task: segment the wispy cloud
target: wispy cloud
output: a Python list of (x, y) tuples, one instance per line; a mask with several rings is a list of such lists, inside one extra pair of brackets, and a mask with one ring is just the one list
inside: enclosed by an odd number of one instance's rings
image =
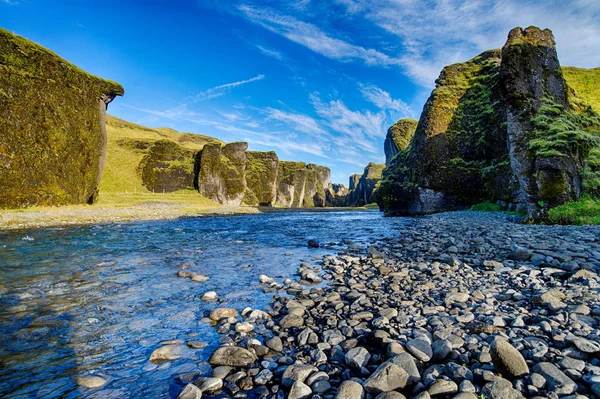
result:
[(195, 101), (203, 101), (222, 96), (229, 92), (231, 89), (250, 83), (262, 80), (266, 77), (261, 74), (258, 75), (249, 79), (238, 81), (220, 85), (206, 90), (197, 94), (194, 98)]
[(364, 98), (382, 110), (398, 111), (407, 114), (412, 113), (412, 111), (406, 103), (398, 99), (393, 99), (389, 93), (374, 85), (370, 84), (358, 84), (359, 88)]
[(263, 46), (259, 45), (255, 45), (255, 47), (261, 51), (264, 54), (268, 56), (276, 59), (282, 61), (286, 59), (285, 55), (281, 52), (267, 48)]
[(286, 124), (291, 125), (293, 129), (302, 132), (317, 136), (321, 136), (327, 133), (326, 132), (314, 118), (303, 114), (287, 112), (273, 108), (267, 108), (265, 111), (267, 115), (267, 119), (282, 122)]
[(400, 61), (380, 51), (347, 42), (329, 35), (315, 25), (302, 21), (269, 8), (258, 7), (247, 5), (240, 5), (238, 8), (247, 19), (271, 31), (327, 57), (341, 61), (361, 60), (368, 65), (389, 66), (400, 65)]
[(0, 0), (3, 3), (8, 5), (15, 6), (19, 4), (19, 2), (15, 0)]

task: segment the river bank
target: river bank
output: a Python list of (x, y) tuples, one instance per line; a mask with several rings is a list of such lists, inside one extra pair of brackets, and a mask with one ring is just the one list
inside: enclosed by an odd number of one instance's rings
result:
[(368, 208), (292, 208), (256, 207), (251, 206), (225, 207), (199, 196), (195, 193), (160, 194), (148, 193), (139, 194), (131, 193), (110, 196), (93, 205), (76, 205), (56, 207), (38, 207), (8, 210), (0, 210), (0, 230), (9, 230), (101, 224), (112, 223), (124, 223), (136, 221), (170, 220), (179, 218), (194, 217), (225, 216), (251, 214), (291, 212), (336, 212), (348, 210), (365, 210)]
[[(212, 375), (188, 373), (178, 377), (182, 398), (197, 398), (218, 393), (233, 397), (287, 397), (295, 399), (314, 397), (349, 399), (369, 397), (400, 399), (406, 397), (426, 398), (433, 397), (469, 399), (485, 398), (559, 397), (580, 398), (600, 396), (600, 296), (600, 227), (538, 226), (516, 224), (510, 215), (473, 212), (455, 212), (412, 219), (395, 237), (367, 247), (350, 246), (335, 256), (325, 256), (321, 263), (321, 277), (330, 284), (301, 290), (263, 277), (265, 289), (277, 291), (264, 314), (243, 313), (239, 308), (205, 314), (217, 323), (223, 345), (211, 355)], [(299, 269), (301, 283), (308, 284), (317, 271), (306, 264)]]

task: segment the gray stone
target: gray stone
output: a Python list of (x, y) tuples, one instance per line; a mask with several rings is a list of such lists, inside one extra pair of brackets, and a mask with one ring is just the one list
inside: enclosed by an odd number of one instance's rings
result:
[(364, 390), (362, 386), (358, 383), (351, 380), (347, 380), (342, 383), (339, 387), (338, 391), (335, 397), (337, 399), (362, 399), (364, 395)]
[(79, 385), (86, 388), (90, 389), (94, 389), (99, 388), (103, 386), (107, 383), (107, 380), (101, 377), (97, 376), (78, 376), (75, 378), (75, 382)]
[(197, 387), (193, 384), (187, 384), (179, 395), (178, 395), (177, 399), (201, 399), (202, 397), (202, 391)]
[(361, 347), (358, 347), (351, 349), (346, 353), (345, 357), (345, 361), (347, 365), (354, 368), (359, 369), (365, 366), (368, 362), (371, 356), (369, 352), (365, 348)]
[(277, 352), (281, 352), (283, 350), (283, 346), (282, 341), (280, 337), (275, 336), (266, 341), (265, 344), (268, 348), (272, 350)]
[(304, 321), (303, 317), (296, 314), (290, 313), (289, 313), (280, 320), (279, 324), (282, 329), (286, 329), (294, 327), (300, 327), (304, 325)]
[(422, 339), (410, 339), (406, 344), (406, 349), (418, 359), (423, 362), (427, 362), (430, 361), (433, 355), (432, 349), (429, 343)]
[(452, 345), (447, 339), (441, 339), (434, 342), (431, 347), (432, 351), (432, 359), (437, 361), (445, 359), (452, 350)]
[(484, 386), (482, 390), (482, 394), (485, 398), (490, 399), (525, 399), (521, 392), (513, 388), (512, 383), (506, 379), (500, 378), (495, 378), (494, 381), (488, 383)]
[(219, 378), (213, 377), (203, 377), (194, 381), (194, 386), (195, 385), (201, 390), (203, 394), (211, 394), (215, 393), (219, 391), (223, 388), (223, 380)]
[(506, 373), (513, 377), (520, 377), (529, 374), (529, 368), (525, 360), (519, 351), (514, 348), (509, 342), (501, 338), (496, 338), (491, 345), (490, 352), (494, 365), (499, 372)]
[(222, 366), (245, 367), (255, 362), (257, 358), (254, 354), (246, 349), (239, 347), (231, 347), (225, 346), (217, 349), (209, 359), (209, 363), (214, 366)]
[(458, 392), (458, 385), (453, 381), (439, 379), (430, 386), (427, 391), (430, 396), (445, 395)]
[(406, 371), (408, 375), (408, 380), (407, 384), (411, 385), (415, 384), (420, 381), (421, 377), (418, 369), (414, 359), (410, 354), (406, 353), (401, 353), (389, 360)]
[(404, 388), (407, 384), (409, 376), (405, 370), (391, 361), (387, 361), (379, 366), (368, 379), (364, 382), (364, 389), (369, 393), (375, 395), (383, 392), (387, 392), (395, 390), (399, 388)]
[(282, 385), (285, 387), (292, 387), (293, 383), (297, 381), (304, 382), (309, 376), (309, 375), (318, 370), (314, 367), (310, 365), (289, 365), (286, 369), (282, 376)]
[(153, 351), (150, 357), (150, 362), (158, 364), (177, 359), (181, 357), (185, 351), (185, 347), (181, 345), (173, 344), (165, 345), (160, 347)]
[(555, 392), (559, 395), (569, 395), (575, 393), (577, 389), (576, 383), (557, 368), (554, 364), (547, 362), (537, 363), (533, 368), (533, 370), (544, 377), (547, 383), (547, 389)]
[(312, 391), (310, 387), (300, 381), (295, 381), (291, 387), (289, 392), (288, 399), (308, 399), (312, 395)]

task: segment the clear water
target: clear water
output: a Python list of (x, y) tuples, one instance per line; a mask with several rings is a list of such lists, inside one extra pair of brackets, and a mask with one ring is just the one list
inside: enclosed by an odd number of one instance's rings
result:
[[(219, 334), (201, 318), (214, 307), (230, 306), (240, 310), (247, 306), (260, 309), (268, 303), (272, 294), (265, 294), (257, 278), (262, 273), (278, 279), (293, 278), (300, 262), (309, 262), (315, 266), (324, 254), (333, 254), (346, 237), (363, 246), (396, 234), (403, 226), (402, 219), (384, 218), (378, 211), (365, 212), (289, 213), (193, 219), (8, 232), (0, 232), (0, 397), (23, 398), (81, 397), (97, 398), (175, 397), (180, 389), (176, 376), (190, 372), (208, 372), (207, 358), (219, 343)], [(148, 361), (150, 355), (160, 342), (173, 339), (203, 341), (209, 344), (206, 348), (188, 351), (185, 357), (158, 366)], [(108, 379), (106, 386), (95, 390), (79, 387), (72, 379), (77, 375), (98, 375)], [(186, 269), (211, 276), (209, 282), (199, 283), (175, 276), (181, 265), (187, 265)], [(198, 298), (203, 292), (215, 290), (223, 300), (219, 303), (206, 303)], [(337, 243), (328, 248), (308, 249), (306, 243), (309, 238), (316, 238), (322, 243)]]

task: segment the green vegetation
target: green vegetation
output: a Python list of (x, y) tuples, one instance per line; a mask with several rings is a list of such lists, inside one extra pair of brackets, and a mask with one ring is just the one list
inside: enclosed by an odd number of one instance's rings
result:
[(553, 223), (559, 224), (592, 225), (600, 225), (600, 199), (587, 196), (585, 196), (576, 201), (572, 202), (553, 208), (548, 211), (548, 220)]
[(392, 139), (399, 151), (403, 150), (409, 146), (412, 138), (417, 127), (418, 121), (409, 118), (405, 118), (400, 120), (393, 125), (388, 129), (388, 136)]
[(570, 87), (574, 89), (577, 95), (594, 108), (595, 112), (600, 112), (600, 68), (587, 69), (572, 67), (562, 67), (563, 75)]
[(100, 185), (100, 192), (102, 197), (112, 196), (118, 193), (140, 193), (151, 192), (144, 186), (140, 172), (139, 165), (151, 146), (158, 141), (167, 140), (177, 144), (182, 149), (197, 151), (203, 148), (206, 143), (222, 143), (217, 139), (212, 137), (187, 133), (180, 133), (170, 128), (151, 128), (136, 124), (108, 115), (106, 125), (108, 138), (107, 157), (102, 179)]
[(125, 91), (119, 84), (89, 74), (37, 44), (0, 28), (0, 133), (0, 185), (2, 189), (0, 208), (14, 208), (38, 205), (58, 205), (94, 202), (97, 198), (97, 191), (103, 163), (104, 125), (103, 121), (105, 104)]
[(491, 201), (486, 201), (473, 205), (470, 209), (474, 211), (499, 212), (504, 210), (504, 209), (502, 205), (490, 202)]
[(276, 200), (276, 189), (278, 169), (278, 158), (275, 152), (261, 152), (249, 151), (246, 153), (248, 161), (246, 168), (246, 178), (247, 186), (244, 203), (248, 205), (254, 205), (269, 206), (274, 204)]
[(144, 185), (149, 191), (156, 192), (171, 192), (183, 189), (193, 190), (194, 178), (195, 152), (184, 148), (172, 141), (166, 140), (159, 140), (150, 146), (147, 153), (142, 159), (138, 167)]

